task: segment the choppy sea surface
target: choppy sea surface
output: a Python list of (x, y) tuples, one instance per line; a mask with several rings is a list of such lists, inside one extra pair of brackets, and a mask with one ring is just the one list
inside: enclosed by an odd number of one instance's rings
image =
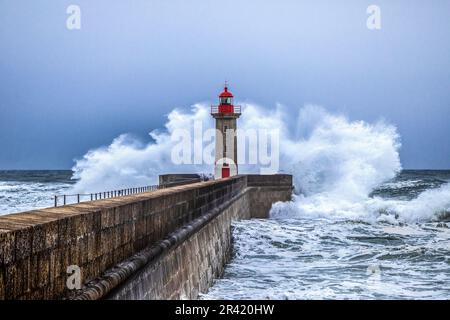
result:
[[(233, 226), (234, 250), (232, 257), (222, 276), (202, 299), (450, 299), (450, 171), (411, 171), (406, 170), (393, 179), (374, 189), (366, 200), (356, 199), (341, 203), (326, 193), (307, 196), (298, 195), (292, 203), (281, 203), (275, 206), (270, 219), (235, 222)], [(0, 215), (40, 208), (53, 206), (53, 195), (69, 193), (75, 182), (71, 179), (72, 171), (0, 171)]]
[(68, 170), (15, 170), (13, 171), (0, 171), (0, 215), (10, 213), (20, 212), (40, 208), (50, 207), (54, 205), (54, 195), (63, 194), (67, 192), (73, 185), (75, 181), (71, 179), (72, 175), (72, 171)]
[[(359, 204), (352, 206), (352, 210), (367, 212), (349, 212), (348, 205), (340, 211), (333, 207), (333, 214), (322, 214), (316, 212), (317, 208), (302, 207), (300, 198), (297, 204), (281, 207), (268, 219), (235, 222), (233, 227), (234, 249), (233, 255), (222, 276), (202, 299), (450, 299), (450, 231), (449, 227), (450, 197), (448, 186), (450, 179), (450, 171), (403, 171), (400, 175), (374, 190), (364, 205)], [(308, 201), (306, 205), (311, 206), (318, 202)]]

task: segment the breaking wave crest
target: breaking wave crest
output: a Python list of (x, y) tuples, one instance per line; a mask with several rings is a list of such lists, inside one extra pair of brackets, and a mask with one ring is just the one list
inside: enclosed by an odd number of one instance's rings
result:
[(386, 183), (387, 188), (395, 189), (423, 187), (421, 180), (394, 183), (390, 181), (402, 170), (398, 151), (400, 147), (399, 137), (394, 126), (381, 122), (370, 124), (360, 121), (350, 121), (344, 117), (332, 115), (322, 109), (306, 108), (300, 111), (298, 128), (314, 126), (306, 135), (297, 140), (287, 142), (286, 154), (290, 168), (288, 172), (293, 174), (297, 190), (292, 202), (278, 203), (273, 206), (271, 213), (273, 218), (291, 218), (302, 217), (336, 219), (350, 219), (377, 222), (399, 223), (404, 222), (419, 222), (443, 219), (448, 219), (450, 210), (450, 183), (420, 192), (417, 197), (412, 199), (386, 199), (379, 196), (371, 196), (372, 191)]
[[(74, 174), (73, 178), (78, 180), (74, 188), (76, 192), (93, 192), (154, 184), (158, 184), (158, 175), (165, 173), (202, 173), (211, 174), (213, 170), (213, 165), (202, 163), (194, 164), (194, 149), (191, 156), (192, 164), (174, 164), (171, 159), (171, 153), (173, 149), (180, 141), (177, 135), (177, 129), (190, 129), (192, 146), (201, 146), (204, 151), (214, 140), (202, 140), (194, 134), (194, 124), (201, 124), (203, 130), (215, 127), (209, 106), (202, 104), (197, 104), (192, 106), (190, 110), (175, 109), (170, 112), (164, 130), (154, 130), (149, 133), (152, 141), (145, 143), (127, 134), (123, 134), (118, 137), (108, 146), (91, 150), (78, 160), (73, 168)], [(259, 129), (284, 128), (284, 117), (281, 106), (269, 111), (256, 105), (244, 104), (243, 114), (239, 122), (239, 128), (244, 130), (249, 128)], [(240, 165), (240, 171), (244, 173), (259, 172), (259, 167), (255, 165)]]
[(176, 142), (173, 135), (176, 128), (191, 128), (194, 121), (209, 122), (211, 117), (205, 105), (193, 105), (191, 112), (186, 112), (176, 109), (170, 113), (164, 130), (154, 130), (150, 132), (151, 142), (145, 143), (127, 134), (123, 134), (118, 137), (108, 146), (91, 150), (80, 159), (76, 163), (72, 169), (74, 173), (74, 178), (78, 180), (74, 188), (76, 192), (93, 192), (156, 184), (158, 183), (158, 175), (163, 173), (204, 172), (207, 168), (201, 165), (173, 165), (171, 161), (171, 151)]
[[(372, 124), (362, 121), (353, 121), (344, 116), (329, 113), (323, 107), (307, 106), (299, 109), (297, 117), (292, 117), (281, 104), (271, 110), (252, 104), (243, 104), (243, 116), (239, 119), (239, 129), (280, 128), (280, 172), (293, 174), (296, 191), (292, 202), (274, 204), (272, 211), (272, 218), (291, 218), (302, 217), (336, 219), (352, 219), (395, 223), (447, 219), (450, 211), (450, 185), (444, 185), (427, 188), (423, 186), (413, 199), (388, 199), (372, 193), (384, 183), (392, 191), (415, 187), (420, 181), (406, 181), (397, 185), (391, 181), (402, 170), (399, 156), (400, 138), (394, 125), (381, 121)], [(188, 111), (176, 109), (169, 113), (164, 130), (154, 130), (150, 132), (151, 142), (142, 142), (126, 134), (119, 136), (109, 146), (91, 150), (81, 159), (77, 160), (73, 170), (77, 182), (74, 187), (76, 192), (95, 192), (107, 189), (123, 188), (157, 183), (159, 174), (182, 172), (212, 173), (212, 166), (206, 164), (174, 165), (171, 160), (171, 150), (177, 141), (173, 135), (177, 128), (193, 128), (194, 121), (201, 121), (204, 129), (213, 128), (214, 124), (206, 105), (196, 104)], [(258, 166), (240, 165), (240, 173), (258, 172)]]

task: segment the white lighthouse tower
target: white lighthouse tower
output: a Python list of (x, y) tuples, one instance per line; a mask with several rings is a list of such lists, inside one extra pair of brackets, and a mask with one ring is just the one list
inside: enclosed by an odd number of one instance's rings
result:
[(230, 177), (238, 174), (237, 157), (237, 138), (236, 134), (237, 124), (237, 120), (241, 114), (241, 106), (233, 106), (233, 94), (228, 89), (227, 83), (225, 83), (224, 90), (219, 96), (219, 106), (211, 106), (211, 114), (216, 120), (216, 133), (215, 156), (215, 178), (217, 179)]

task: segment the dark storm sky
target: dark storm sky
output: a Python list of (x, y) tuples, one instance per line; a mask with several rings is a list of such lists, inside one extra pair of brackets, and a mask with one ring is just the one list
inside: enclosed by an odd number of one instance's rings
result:
[[(0, 0), (0, 169), (71, 168), (74, 158), (78, 158), (91, 148), (109, 144), (112, 139), (121, 133), (130, 132), (143, 137), (152, 129), (162, 127), (167, 113), (175, 107), (188, 107), (195, 102), (214, 101), (224, 80), (228, 79), (237, 98), (242, 101), (251, 101), (272, 109), (278, 102), (294, 110), (308, 103), (319, 104), (333, 112), (342, 112), (351, 118), (372, 121), (383, 118), (397, 126), (402, 138), (401, 160), (405, 168), (450, 168), (450, 1), (373, 0), (319, 1), (240, 0), (224, 1), (139, 0), (131, 1), (79, 0), (63, 1), (41, 0)], [(366, 26), (367, 8), (371, 4), (380, 5), (382, 21), (381, 30), (368, 30)], [(81, 30), (66, 29), (66, 9), (72, 3), (81, 7)]]

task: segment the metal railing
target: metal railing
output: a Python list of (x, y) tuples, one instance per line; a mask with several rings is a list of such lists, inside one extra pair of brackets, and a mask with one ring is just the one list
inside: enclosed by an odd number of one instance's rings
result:
[[(211, 114), (219, 114), (219, 106), (217, 105), (211, 105)], [(234, 105), (233, 108), (233, 112), (231, 113), (237, 114), (241, 114), (241, 109), (242, 109), (240, 105)], [(227, 113), (229, 112), (224, 112)]]
[(191, 179), (163, 184), (132, 188), (128, 188), (117, 190), (100, 192), (96, 193), (73, 194), (55, 195), (54, 198), (54, 206), (57, 207), (63, 205), (79, 203), (85, 201), (90, 201), (113, 198), (146, 192), (148, 192), (180, 185), (185, 184), (193, 183), (202, 181), (206, 181), (210, 179), (210, 177), (203, 175), (196, 179)]
[(54, 197), (54, 206), (57, 207), (61, 205), (71, 204), (78, 203), (85, 201), (91, 201), (112, 198), (130, 195), (140, 193), (154, 191), (160, 189), (166, 188), (166, 185), (150, 185), (148, 186), (122, 189), (118, 190), (108, 191), (103, 192), (82, 194), (56, 195)]

